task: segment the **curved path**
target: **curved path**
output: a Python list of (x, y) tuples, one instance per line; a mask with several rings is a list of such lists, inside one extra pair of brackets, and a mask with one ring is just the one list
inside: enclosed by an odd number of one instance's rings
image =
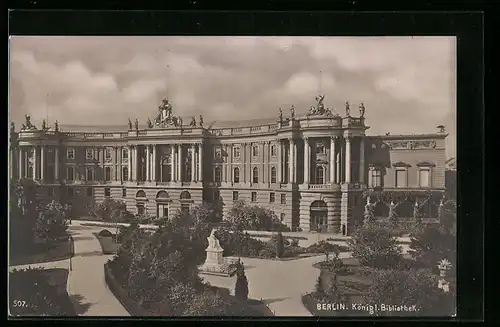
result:
[(104, 277), (104, 265), (113, 255), (103, 255), (99, 242), (92, 233), (100, 231), (102, 228), (70, 226), (69, 230), (75, 241), (75, 253), (73, 258), (59, 261), (13, 266), (9, 266), (9, 271), (31, 267), (42, 267), (46, 269), (55, 268), (63, 268), (69, 270), (67, 289), (69, 295), (75, 307), (77, 314), (83, 316), (130, 316), (130, 315), (107, 287)]

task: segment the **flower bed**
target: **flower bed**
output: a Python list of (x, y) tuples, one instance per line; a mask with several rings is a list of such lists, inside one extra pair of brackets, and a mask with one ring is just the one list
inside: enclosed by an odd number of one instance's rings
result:
[(74, 243), (73, 238), (70, 236), (60, 240), (47, 243), (36, 243), (30, 246), (29, 250), (24, 253), (12, 253), (9, 259), (9, 265), (12, 266), (40, 263), (63, 260), (71, 258), (74, 254)]

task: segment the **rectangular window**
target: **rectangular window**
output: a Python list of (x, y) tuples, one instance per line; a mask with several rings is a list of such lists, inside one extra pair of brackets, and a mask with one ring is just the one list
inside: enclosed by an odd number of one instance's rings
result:
[(88, 168), (86, 171), (86, 180), (89, 181), (93, 181), (94, 179), (94, 170), (92, 168)]
[(395, 183), (396, 187), (401, 188), (407, 187), (407, 182), (406, 184), (407, 178), (407, 171), (402, 169), (398, 169), (400, 170), (396, 170), (396, 178)]
[(277, 155), (276, 152), (276, 147), (277, 146), (273, 145), (271, 147), (271, 156), (274, 157)]
[(185, 213), (189, 213), (190, 209), (190, 204), (184, 203), (182, 203), (181, 206), (181, 211)]
[(251, 192), (251, 202), (257, 202), (257, 192)]
[(140, 215), (144, 215), (145, 211), (144, 205), (140, 204), (138, 204), (137, 207), (137, 214)]
[(240, 158), (240, 148), (239, 146), (235, 146), (234, 148), (233, 146), (233, 157), (236, 158)]
[(86, 193), (88, 197), (93, 196), (93, 189), (89, 187), (89, 188), (86, 189)]
[(104, 191), (104, 196), (106, 197), (110, 197), (111, 195), (110, 188), (105, 188)]
[(422, 187), (430, 187), (430, 170), (426, 169), (422, 169), (420, 170), (419, 171), (419, 186)]
[(127, 189), (122, 189), (122, 197), (126, 197), (127, 195)]
[(122, 150), (122, 159), (128, 159), (128, 149), (124, 148)]
[(68, 148), (67, 151), (67, 159), (73, 160), (75, 157), (75, 152), (73, 148)]
[(274, 203), (275, 201), (275, 193), (273, 192), (271, 192), (269, 197), (269, 201), (270, 203)]
[(94, 150), (91, 148), (87, 148), (86, 151), (86, 158), (87, 160), (91, 160), (94, 159)]
[(122, 180), (124, 181), (128, 181), (128, 169), (127, 167), (123, 167), (122, 170)]
[(233, 191), (233, 201), (237, 201), (239, 197), (239, 195), (238, 191)]
[(258, 157), (259, 153), (259, 146), (257, 145), (253, 145), (252, 150), (252, 156), (254, 157)]
[(281, 204), (286, 204), (286, 194), (281, 194)]
[(47, 190), (47, 195), (50, 197), (54, 196), (54, 189), (51, 187), (50, 186)]
[(73, 197), (74, 195), (74, 189), (70, 187), (70, 188), (67, 189), (67, 193), (68, 197)]
[(111, 181), (111, 168), (109, 167), (105, 167), (105, 181)]
[(69, 181), (73, 181), (74, 179), (74, 168), (72, 167), (67, 167), (66, 175), (66, 179)]
[(112, 149), (110, 148), (106, 148), (105, 151), (105, 159), (107, 160), (111, 160), (112, 158)]
[(283, 222), (286, 216), (285, 213), (281, 213), (280, 216), (280, 221)]

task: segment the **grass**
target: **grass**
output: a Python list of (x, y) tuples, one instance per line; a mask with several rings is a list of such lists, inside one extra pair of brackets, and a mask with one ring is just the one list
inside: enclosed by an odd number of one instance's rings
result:
[(68, 239), (47, 243), (36, 243), (29, 247), (27, 251), (23, 253), (11, 253), (9, 260), (9, 265), (12, 266), (41, 263), (63, 260), (71, 258), (74, 253), (74, 247), (73, 242)]
[(113, 235), (109, 237), (105, 237), (99, 236), (99, 233), (92, 233), (97, 239), (99, 241), (103, 254), (115, 254), (117, 250), (116, 234), (113, 234)]

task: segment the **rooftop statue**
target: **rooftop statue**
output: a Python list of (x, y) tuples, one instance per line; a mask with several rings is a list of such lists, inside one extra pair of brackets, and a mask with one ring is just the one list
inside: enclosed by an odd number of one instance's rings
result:
[(347, 100), (345, 104), (346, 116), (350, 117), (350, 106), (348, 101)]
[(47, 128), (46, 121), (44, 118), (42, 121), (42, 130), (46, 130)]
[(129, 130), (132, 130), (133, 126), (131, 119), (129, 117), (128, 122)]
[(320, 95), (315, 98), (317, 103), (316, 106), (311, 106), (309, 110), (308, 116), (323, 115), (329, 116), (333, 116), (333, 115), (330, 109), (326, 108), (325, 107), (323, 101), (325, 97), (325, 95)]
[(139, 125), (138, 120), (136, 117), (135, 124), (135, 129), (138, 130), (139, 129)]
[(15, 123), (13, 122), (11, 122), (11, 125), (10, 132), (13, 133), (15, 132)]
[(147, 127), (149, 128), (153, 128), (153, 124), (150, 119), (149, 117), (147, 120)]
[(295, 109), (293, 105), (292, 106), (290, 110), (291, 114), (291, 119), (294, 119), (295, 117)]
[(59, 131), (59, 127), (57, 119), (54, 124), (55, 132), (58, 132)]
[(199, 118), (199, 126), (202, 127), (203, 125), (203, 117), (200, 113)]
[(169, 100), (165, 98), (159, 106), (159, 112), (155, 119), (154, 120), (154, 125), (161, 128), (172, 127), (178, 127), (179, 123), (179, 117), (177, 117), (173, 116), (172, 111), (172, 106)]
[(22, 129), (20, 130), (36, 130), (37, 128), (31, 123), (31, 119), (30, 115), (26, 114), (25, 117), (25, 124), (22, 124)]
[(196, 127), (196, 121), (194, 115), (191, 119), (191, 121), (189, 125), (191, 127)]
[(359, 106), (360, 116), (360, 118), (364, 118), (365, 112), (365, 108), (363, 103), (362, 102)]
[(278, 108), (278, 112), (279, 122), (282, 122), (283, 120), (283, 112), (282, 108)]

